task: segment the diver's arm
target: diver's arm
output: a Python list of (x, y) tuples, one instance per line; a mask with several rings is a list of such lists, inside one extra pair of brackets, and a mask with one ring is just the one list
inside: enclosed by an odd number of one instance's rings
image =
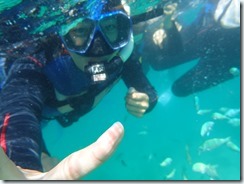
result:
[(122, 79), (123, 79), (125, 83), (128, 88), (132, 87), (135, 88), (136, 91), (147, 94), (147, 95), (149, 98), (149, 106), (146, 111), (147, 112), (151, 111), (156, 104), (158, 99), (156, 91), (144, 74), (142, 70), (141, 64), (137, 55), (133, 52), (129, 59), (125, 62), (123, 71), (122, 75)]
[(131, 17), (132, 23), (135, 24), (136, 24), (147, 21), (150, 19), (152, 19), (163, 15), (164, 9), (163, 7), (158, 7), (154, 9), (153, 9), (150, 11), (148, 11), (144, 13), (132, 16)]
[(40, 155), (41, 151), (41, 126), (40, 124), (42, 108), (47, 95), (46, 92), (48, 89), (45, 78), (41, 72), (40, 67), (34, 63), (33, 58), (31, 59), (26, 58), (17, 60), (13, 63), (8, 75), (7, 80), (1, 92), (0, 97), (0, 142), (1, 146), (10, 159), (17, 165), (29, 169), (41, 170)]
[(181, 25), (178, 24), (178, 28), (176, 22), (173, 17), (174, 14), (177, 9), (178, 5), (177, 3), (168, 3), (164, 8), (164, 13), (165, 15), (163, 21), (163, 29), (165, 30), (166, 34), (166, 41), (162, 44), (166, 44), (162, 47), (165, 48), (165, 55), (173, 55), (178, 54), (183, 51), (183, 45), (181, 36), (180, 32), (181, 28)]
[(165, 43), (164, 47), (166, 51), (165, 52), (166, 55), (173, 55), (178, 54), (183, 51), (183, 47), (182, 38), (180, 32), (181, 31), (178, 31), (175, 21), (172, 21), (172, 26), (168, 29), (164, 30), (166, 31), (167, 39), (166, 37), (167, 41)]
[[(144, 58), (143, 56), (144, 61), (150, 63), (150, 66), (155, 70), (162, 70), (170, 68), (182, 63), (182, 62), (186, 60), (183, 56), (185, 51), (184, 50), (183, 40), (182, 37), (182, 33), (178, 31), (178, 30), (174, 22), (173, 22), (172, 26), (170, 29), (166, 30), (165, 31), (166, 36), (161, 44), (153, 41), (152, 40), (151, 32), (146, 33), (144, 41), (144, 50), (142, 51), (150, 51), (148, 52), (144, 52), (143, 54)], [(149, 61), (145, 61), (145, 57), (147, 60)]]

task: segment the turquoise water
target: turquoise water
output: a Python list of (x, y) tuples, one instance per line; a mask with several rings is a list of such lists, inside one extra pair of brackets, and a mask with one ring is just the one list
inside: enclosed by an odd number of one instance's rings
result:
[[(119, 81), (117, 85), (113, 88), (95, 109), (81, 118), (71, 126), (66, 128), (61, 127), (56, 121), (49, 122), (43, 129), (43, 133), (48, 149), (52, 156), (61, 160), (73, 152), (83, 148), (95, 141), (102, 133), (116, 121), (120, 121), (125, 126), (125, 134), (123, 140), (114, 154), (102, 165), (84, 178), (86, 180), (163, 180), (167, 179), (176, 180), (182, 180), (185, 178), (189, 180), (209, 180), (210, 176), (192, 171), (192, 165), (197, 162), (201, 162), (206, 164), (217, 165), (216, 169), (220, 180), (240, 180), (240, 152), (233, 151), (225, 145), (223, 145), (215, 149), (199, 154), (199, 146), (206, 140), (210, 138), (222, 138), (231, 137), (231, 141), (235, 144), (240, 147), (240, 126), (233, 126), (226, 120), (213, 120), (212, 115), (216, 112), (222, 113), (221, 108), (240, 109), (240, 76), (225, 82), (217, 86), (184, 98), (177, 97), (172, 94), (170, 89), (173, 82), (181, 75), (191, 68), (197, 61), (195, 61), (163, 71), (156, 71), (149, 69), (147, 76), (157, 91), (159, 96), (159, 102), (153, 110), (142, 118), (135, 118), (126, 111), (124, 98), (127, 91), (123, 81)], [(150, 5), (154, 5), (156, 1), (151, 1), (139, 0), (137, 1), (131, 1), (132, 13), (135, 14), (146, 10)], [(213, 129), (208, 137), (202, 137), (200, 134), (201, 126), (208, 121), (215, 121)], [(8, 3), (0, 0), (0, 11), (20, 3), (21, 1), (17, 0), (13, 0)], [(201, 115), (197, 114), (195, 99), (199, 99), (199, 104), (200, 109), (210, 111)], [(166, 157), (172, 158), (172, 163), (165, 167), (159, 166)], [(194, 16), (191, 14), (183, 18), (186, 23), (191, 21)], [(174, 175), (170, 178), (166, 177), (173, 171)], [(48, 19), (44, 16), (42, 21)], [(240, 118), (239, 113), (235, 118)]]
[[(220, 107), (235, 108), (240, 108), (240, 78), (238, 77), (200, 93), (195, 94), (199, 99), (199, 104), (201, 109), (211, 109), (211, 112), (202, 115), (198, 115), (195, 108), (194, 95), (183, 98), (176, 97), (171, 93), (170, 88), (173, 81), (196, 63), (192, 62), (166, 71), (158, 72), (150, 70), (147, 75), (159, 94), (159, 102), (153, 111), (139, 119), (132, 116), (126, 112), (124, 98), (127, 91), (125, 86), (121, 80), (93, 111), (81, 118), (78, 122), (67, 128), (62, 128), (58, 123), (54, 121), (44, 128), (44, 135), (47, 142), (47, 146), (53, 156), (62, 159), (69, 154), (88, 145), (97, 139), (101, 133), (107, 129), (114, 121), (119, 121), (125, 126), (125, 134), (124, 139), (110, 159), (97, 169), (82, 179), (89, 180), (163, 180), (175, 168), (175, 175), (170, 179), (177, 180), (182, 180), (184, 174), (190, 180), (209, 180), (210, 178), (206, 175), (192, 171), (192, 165), (196, 162), (202, 162), (207, 164), (218, 165), (217, 170), (220, 180), (240, 180), (240, 154), (223, 145), (211, 151), (198, 154), (198, 148), (205, 139), (212, 138), (223, 138), (231, 136), (231, 141), (240, 146), (240, 127), (235, 127), (231, 125), (225, 120), (214, 120), (215, 124), (209, 138), (204, 138), (200, 136), (200, 130), (203, 123), (212, 119), (212, 114), (219, 111)], [(173, 161), (168, 167), (161, 167), (160, 163), (167, 157), (171, 157)], [(191, 162), (188, 161), (186, 155), (190, 155)], [(188, 145), (189, 151), (185, 150)]]

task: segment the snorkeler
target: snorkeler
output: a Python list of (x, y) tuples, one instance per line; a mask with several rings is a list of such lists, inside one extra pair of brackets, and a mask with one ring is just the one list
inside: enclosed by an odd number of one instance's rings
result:
[(233, 78), (239, 76), (240, 66), (240, 4), (239, 0), (225, 1), (208, 0), (202, 7), (202, 9), (195, 20), (190, 25), (184, 26), (180, 25), (176, 18), (172, 17), (177, 6), (170, 4), (171, 11), (165, 12), (165, 16), (160, 17), (152, 23), (149, 23), (145, 32), (144, 31), (143, 48), (141, 46), (136, 50), (139, 50), (142, 57), (143, 64), (151, 66), (155, 70), (165, 70), (199, 58), (198, 63), (175, 81), (172, 86), (172, 92), (177, 96), (183, 97), (208, 89)]
[[(29, 177), (29, 179), (77, 179), (96, 167), (104, 161), (115, 149), (123, 134), (123, 126), (117, 123), (110, 129), (95, 143), (85, 149), (73, 154), (72, 161), (69, 158), (59, 164), (63, 165), (42, 175), (43, 169), (40, 157), (44, 148), (41, 131), (41, 121), (44, 119), (55, 119), (63, 126), (68, 126), (77, 121), (83, 115), (91, 111), (102, 98), (116, 83), (122, 77), (129, 90), (126, 98), (126, 109), (133, 115), (140, 117), (151, 110), (155, 105), (157, 101), (157, 97), (156, 92), (143, 73), (139, 61), (132, 55), (133, 45), (132, 23), (130, 18), (124, 10), (119, 1), (86, 1), (80, 4), (77, 4), (65, 22), (59, 26), (58, 34), (55, 33), (41, 39), (34, 51), (25, 57), (21, 57), (14, 61), (9, 70), (7, 75), (7, 79), (0, 94), (0, 145), (5, 153), (24, 174), (29, 173), (38, 173), (37, 177)], [(64, 169), (64, 173), (58, 173), (60, 169)], [(83, 157), (88, 160), (79, 161)], [(82, 162), (80, 166), (73, 165)], [(4, 162), (7, 159), (1, 156)], [(65, 167), (65, 162), (70, 163)], [(92, 11), (89, 8), (92, 4)]]

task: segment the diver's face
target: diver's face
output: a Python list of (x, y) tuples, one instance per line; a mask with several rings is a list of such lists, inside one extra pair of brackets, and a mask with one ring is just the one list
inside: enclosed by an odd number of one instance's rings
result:
[(69, 31), (69, 33), (68, 33), (72, 41), (75, 46), (82, 46), (86, 43), (84, 43), (87, 38), (89, 37), (89, 33), (90, 33), (89, 31), (90, 25), (89, 25), (85, 22), (78, 24), (77, 26)]
[[(90, 24), (86, 22), (81, 22), (83, 23), (80, 23), (74, 28), (69, 31), (69, 33), (68, 33), (72, 41), (75, 46), (82, 46), (86, 43), (85, 42), (90, 35)], [(108, 18), (107, 20), (103, 22), (103, 26), (102, 27), (104, 34), (106, 34), (106, 35), (110, 42), (114, 42), (117, 40), (118, 36), (118, 27), (117, 22), (116, 20), (112, 18)]]
[(85, 21), (76, 25), (76, 27), (75, 27), (69, 31), (69, 37), (71, 42), (74, 47), (78, 49), (82, 49), (86, 48), (87, 49), (84, 55), (89, 56), (102, 56), (107, 55), (113, 52), (113, 50), (110, 46), (109, 43), (113, 44), (117, 41), (118, 37), (118, 24), (115, 18), (105, 18), (107, 19), (103, 20), (99, 27), (93, 27), (91, 23)]
[(107, 36), (110, 41), (111, 42), (115, 42), (117, 40), (118, 36), (118, 28), (117, 21), (113, 18), (108, 18), (107, 20), (103, 22), (103, 27), (102, 25), (103, 31)]

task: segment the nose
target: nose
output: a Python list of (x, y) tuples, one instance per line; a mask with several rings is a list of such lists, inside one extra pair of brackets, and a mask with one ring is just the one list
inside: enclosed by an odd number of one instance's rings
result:
[(92, 49), (93, 50), (95, 54), (102, 54), (104, 52), (104, 48), (103, 44), (106, 44), (104, 43), (103, 42), (103, 41), (101, 37), (102, 36), (99, 36), (95, 38), (93, 42)]
[(100, 32), (97, 32), (94, 37), (90, 47), (88, 51), (90, 55), (97, 56), (101, 55), (100, 56), (109, 54), (113, 51), (108, 44)]

